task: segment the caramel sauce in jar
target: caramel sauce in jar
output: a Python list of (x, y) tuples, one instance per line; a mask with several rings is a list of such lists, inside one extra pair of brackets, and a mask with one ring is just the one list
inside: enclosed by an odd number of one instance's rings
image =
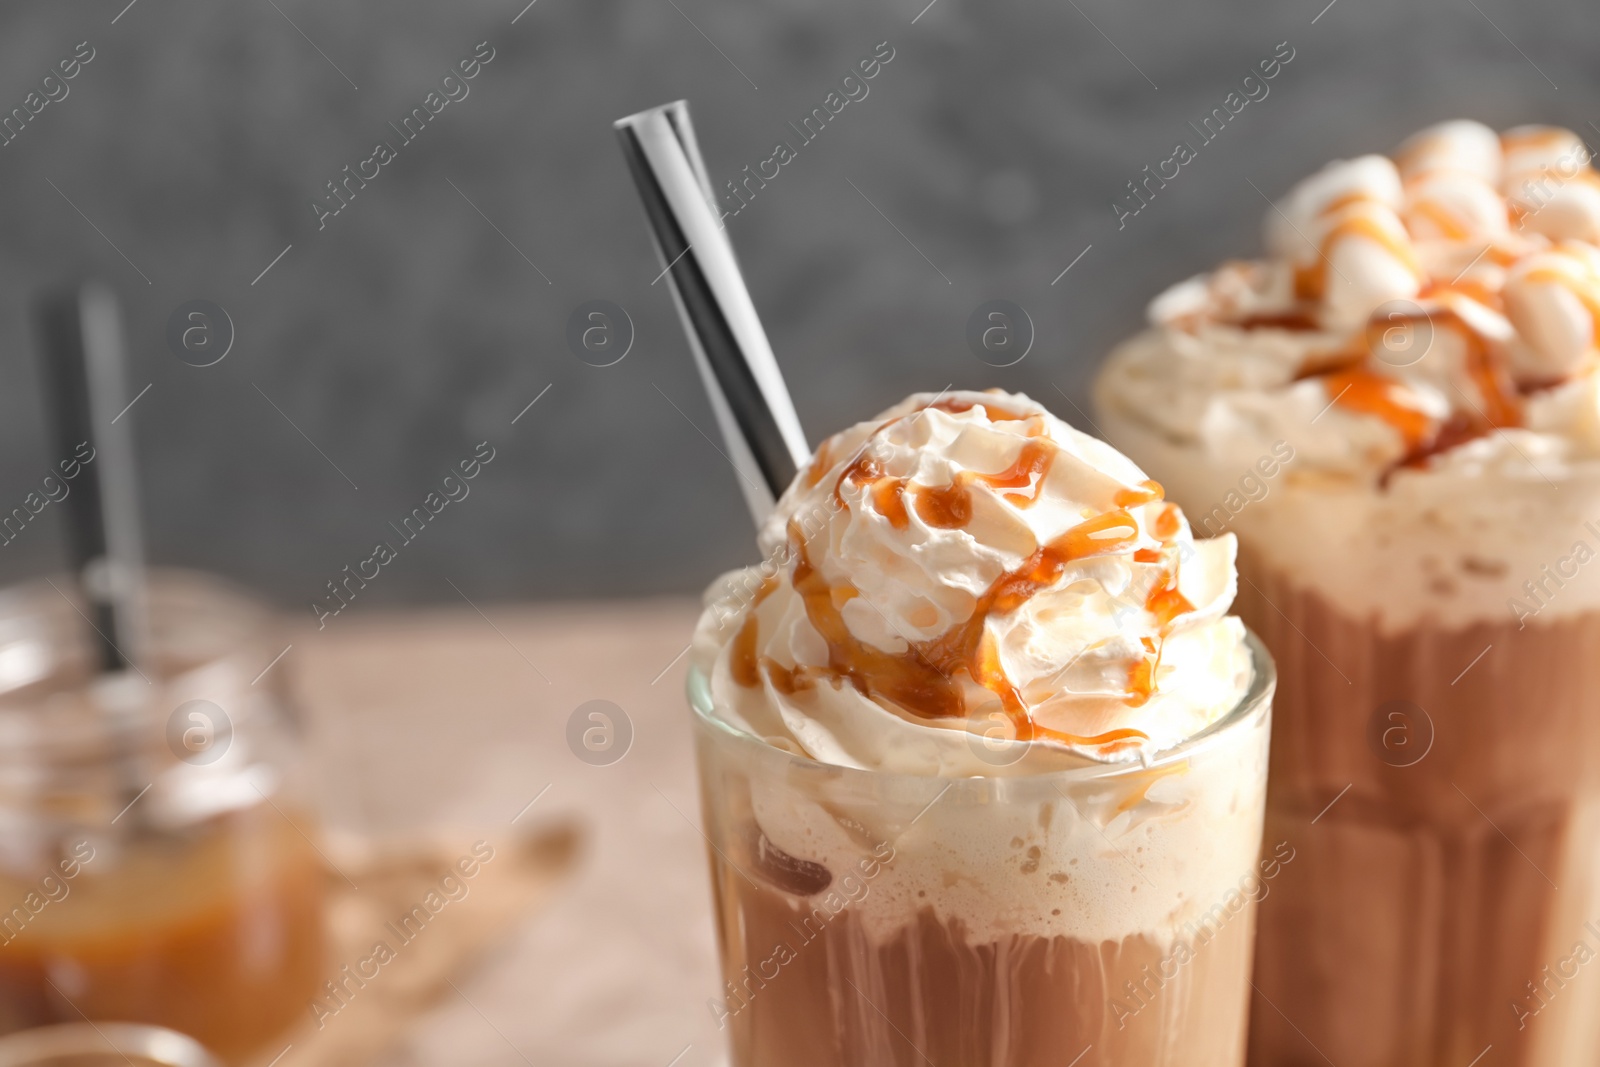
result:
[(12, 871), (0, 875), (0, 900), (9, 911), (0, 917), (0, 1032), (81, 1019), (150, 1022), (189, 1034), (230, 1062), (240, 1062), (304, 1017), (324, 970), (322, 911), (326, 880), (319, 856), (289, 819), (297, 814), (262, 803), (176, 837), (164, 835), (112, 845), (89, 838), (68, 845), (65, 855), (31, 878)]
[(258, 676), (279, 646), (267, 637), (264, 613), (212, 581), (175, 572), (150, 583), (150, 633), (139, 674), (99, 675), (72, 605), (45, 585), (0, 591), (0, 796), (0, 1033), (61, 1022), (144, 1022), (186, 1033), (234, 1065), (280, 1052), (287, 1029), (305, 1019), (326, 975), (323, 911), (328, 878), (315, 844), (317, 825), (301, 795), (297, 752), (281, 688), (284, 668)]

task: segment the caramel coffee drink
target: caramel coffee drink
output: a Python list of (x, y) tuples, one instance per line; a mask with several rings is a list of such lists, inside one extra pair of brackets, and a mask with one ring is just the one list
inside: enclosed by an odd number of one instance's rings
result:
[(693, 646), (690, 689), (725, 984), (709, 1005), (739, 1067), (913, 1067), (1237, 1067), (1243, 1060), (1256, 906), (1295, 858), (1291, 846), (1260, 856), (1273, 663), (1228, 609), (1235, 593), (1233, 537), (1196, 541), (1183, 514), (1134, 463), (1018, 394), (921, 394), (826, 441), (784, 496), (761, 534), (765, 563), (726, 575), (711, 587)]
[(1241, 548), (1239, 613), (1274, 652), (1281, 674), (1267, 826), (1300, 856), (1261, 908), (1251, 1062), (1276, 1067), (1333, 1061), (1343, 1067), (1441, 1067), (1473, 1063), (1557, 1067), (1600, 1062), (1600, 967), (1584, 966), (1600, 949), (1600, 564), (1591, 564), (1600, 548), (1600, 182), (1577, 135), (1545, 126), (1495, 131), (1459, 120), (1421, 131), (1392, 154), (1335, 163), (1296, 186), (1267, 212), (1265, 259), (1230, 263), (1171, 288), (1150, 305), (1151, 327), (1114, 353), (1098, 382), (1099, 421), (1112, 440), (1167, 485), (1201, 534), (1237, 533)]

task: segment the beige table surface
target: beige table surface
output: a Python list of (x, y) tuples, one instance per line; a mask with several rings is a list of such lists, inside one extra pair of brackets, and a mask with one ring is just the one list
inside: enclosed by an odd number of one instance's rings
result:
[[(417, 1022), (382, 1067), (535, 1064), (542, 1067), (705, 1067), (723, 1062), (718, 1032), (706, 1003), (717, 990), (708, 881), (683, 689), (685, 649), (697, 606), (685, 599), (650, 601), (446, 609), (335, 618), (320, 632), (309, 626), (285, 635), (292, 647), (274, 669), (287, 671), (302, 704), (327, 819), (333, 831), (398, 836), (421, 827), (466, 828), (491, 841), (526, 825), (576, 819), (584, 830), (576, 868), (548, 907), (509, 930), (486, 964), (458, 984), (460, 993)], [(624, 758), (609, 766), (589, 766), (575, 757), (566, 744), (566, 723), (575, 708), (592, 699), (610, 700), (627, 712), (635, 735)]]

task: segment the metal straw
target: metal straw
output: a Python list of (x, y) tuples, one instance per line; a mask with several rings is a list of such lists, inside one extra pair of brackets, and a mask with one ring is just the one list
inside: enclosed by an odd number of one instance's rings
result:
[[(43, 376), (52, 412), (57, 460), (78, 459), (81, 468), (62, 502), (68, 554), (94, 636), (96, 677), (89, 683), (88, 691), (105, 724), (121, 812), (126, 815), (148, 784), (141, 756), (141, 733), (148, 702), (149, 679), (139, 667), (146, 650), (143, 555), (130, 419), (125, 419), (130, 402), (125, 382), (125, 357), (121, 316), (114, 293), (100, 284), (89, 282), (46, 294), (34, 304)], [(136, 834), (147, 822), (144, 808), (131, 813), (122, 828)]]
[(754, 519), (759, 526), (810, 455), (795, 409), (743, 278), (730, 241), (716, 209), (709, 178), (696, 141), (686, 101), (677, 101), (618, 120), (615, 126), (646, 213), (658, 254), (709, 398)]
[(125, 357), (120, 313), (114, 293), (100, 284), (89, 282), (48, 293), (35, 304), (43, 375), (53, 414), (55, 450), (61, 460), (72, 457), (85, 445), (93, 449), (93, 460), (85, 463), (63, 503), (69, 556), (75, 577), (90, 608), (90, 619), (97, 635), (99, 668), (108, 673), (136, 668), (144, 644), (143, 557), (130, 421), (124, 421), (128, 399), (124, 371)]

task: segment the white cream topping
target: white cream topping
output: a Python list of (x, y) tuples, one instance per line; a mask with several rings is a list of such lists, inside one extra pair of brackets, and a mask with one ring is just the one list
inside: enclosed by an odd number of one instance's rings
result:
[[(1097, 383), (1097, 401), (1113, 441), (1165, 480), (1192, 517), (1211, 513), (1218, 496), (1276, 442), (1286, 442), (1296, 455), (1273, 503), (1253, 504), (1223, 526), (1356, 612), (1398, 625), (1430, 613), (1465, 620), (1507, 614), (1507, 595), (1572, 546), (1585, 517), (1600, 518), (1600, 501), (1589, 495), (1557, 504), (1558, 486), (1593, 488), (1599, 468), (1600, 183), (1576, 134), (1548, 127), (1523, 127), (1498, 135), (1480, 124), (1458, 120), (1428, 128), (1403, 143), (1392, 161), (1376, 155), (1330, 165), (1297, 186), (1266, 215), (1266, 261), (1224, 264), (1211, 273), (1179, 283), (1150, 303), (1150, 329), (1118, 347)], [(1395, 558), (1395, 572), (1357, 577), (1341, 532), (1360, 532)], [(1559, 612), (1600, 605), (1600, 571), (1591, 595), (1564, 594)], [(1514, 525), (1487, 516), (1493, 505), (1517, 514)], [(1449, 579), (1430, 576), (1438, 555)]]
[(1220, 719), (1238, 704), (1253, 675), (1241, 624), (1226, 614), (1235, 592), (1232, 537), (1196, 542), (1180, 509), (1161, 500), (1140, 469), (1109, 446), (1072, 428), (1026, 397), (995, 392), (917, 396), (828, 440), (780, 501), (760, 540), (768, 562), (727, 575), (710, 589), (693, 650), (720, 713), (755, 735), (823, 762), (902, 773), (954, 776), (1028, 773), (1100, 760), (1130, 760), (1174, 746)]

